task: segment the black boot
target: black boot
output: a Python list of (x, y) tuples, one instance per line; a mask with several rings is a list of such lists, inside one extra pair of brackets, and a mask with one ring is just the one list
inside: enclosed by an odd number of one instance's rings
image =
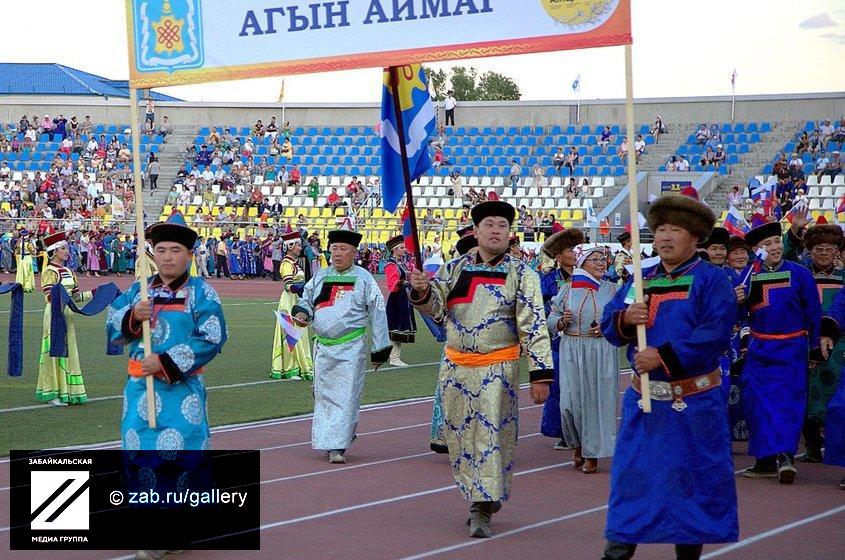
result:
[(470, 509), (470, 536), (474, 538), (490, 538), (492, 535), (492, 530), (490, 525), (494, 507), (494, 502), (488, 501), (482, 502), (473, 502)]
[(750, 478), (778, 478), (777, 463), (777, 456), (769, 456), (767, 457), (757, 458), (753, 467), (744, 470), (741, 474), (743, 477)]
[(815, 463), (823, 463), (823, 458), (822, 449), (824, 446), (824, 438), (822, 435), (822, 424), (809, 418), (806, 418), (801, 431), (805, 441), (806, 452), (798, 458), (800, 462)]
[(793, 454), (781, 453), (778, 456), (778, 480), (781, 484), (790, 485), (794, 482), (797, 474), (797, 470), (793, 464)]
[(602, 560), (629, 560), (633, 557), (637, 547), (636, 544), (613, 542), (615, 541), (607, 541), (607, 542)]
[(701, 556), (703, 548), (703, 545), (681, 544), (675, 544), (676, 560), (699, 560)]

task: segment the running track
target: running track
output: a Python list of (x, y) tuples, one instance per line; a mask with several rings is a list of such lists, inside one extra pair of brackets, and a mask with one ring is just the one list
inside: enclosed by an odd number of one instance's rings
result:
[[(370, 558), (515, 558), (523, 555), (533, 560), (549, 558), (595, 559), (600, 557), (608, 484), (608, 461), (601, 461), (599, 475), (587, 476), (571, 468), (569, 452), (553, 451), (550, 440), (536, 433), (542, 408), (532, 405), (524, 388), (521, 395), (521, 432), (512, 499), (494, 519), (495, 539), (469, 539), (465, 523), (468, 507), (454, 487), (446, 458), (427, 451), (430, 398), (370, 407), (361, 413), (358, 441), (350, 448), (347, 465), (329, 465), (322, 454), (309, 449), (310, 418), (285, 419), (216, 429), (213, 441), (216, 449), (262, 448), (262, 551), (228, 552), (194, 551), (175, 558), (195, 559), (264, 558)], [(705, 547), (705, 558), (754, 560), (791, 559), (833, 560), (845, 558), (845, 493), (835, 487), (843, 471), (820, 465), (800, 465), (798, 482), (789, 488), (770, 480), (737, 479), (740, 504), (741, 540), (737, 545), (712, 545)], [(9, 549), (8, 460), (2, 460), (0, 474), (0, 551)], [(126, 552), (52, 553), (14, 552), (3, 558), (60, 558), (64, 559), (131, 558)], [(641, 546), (636, 559), (670, 558), (673, 553), (668, 545)], [(748, 466), (749, 458), (736, 454), (736, 469)]]

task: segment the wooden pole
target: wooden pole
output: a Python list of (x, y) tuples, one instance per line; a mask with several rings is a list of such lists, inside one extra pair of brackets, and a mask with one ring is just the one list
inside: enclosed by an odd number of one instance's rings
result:
[[(632, 44), (625, 44), (626, 102), (627, 137), (628, 141), (627, 162), (629, 193), (629, 208), (632, 243), (632, 258), (634, 274), (635, 303), (643, 303), (643, 283), (641, 263), (641, 254), (638, 213), (638, 193), (636, 177), (636, 160), (633, 97)], [(640, 373), (641, 399), (642, 410), (646, 413), (651, 413), (651, 403), (648, 371)], [(638, 351), (644, 351), (647, 346), (645, 325), (637, 325), (637, 345)]]
[[(140, 122), (137, 89), (130, 86), (129, 95), (131, 121), (133, 172), (135, 199), (136, 232), (138, 240), (136, 250), (137, 257), (136, 267), (140, 266), (138, 279), (140, 290), (140, 297), (142, 301), (149, 298), (147, 282), (150, 272), (146, 252), (146, 244), (143, 215), (143, 192), (141, 178), (140, 137)], [(153, 376), (146, 376), (146, 391), (149, 429), (156, 429), (156, 414), (154, 384)], [(142, 339), (145, 357), (151, 356), (151, 334), (149, 321), (143, 321), (142, 326)]]
[[(408, 209), (411, 228), (411, 233), (414, 244), (414, 252), (415, 262), (419, 271), (423, 271), (423, 264), (421, 254), (415, 210), (410, 177), (410, 171), (408, 166), (407, 149), (401, 106), (398, 92), (399, 88), (398, 71), (398, 67), (392, 65), (389, 69), (389, 74), (392, 92), (394, 111), (396, 116), (397, 128), (403, 172), (403, 177), (406, 194), (406, 208)], [(405, 66), (401, 68), (412, 68), (409, 66)]]

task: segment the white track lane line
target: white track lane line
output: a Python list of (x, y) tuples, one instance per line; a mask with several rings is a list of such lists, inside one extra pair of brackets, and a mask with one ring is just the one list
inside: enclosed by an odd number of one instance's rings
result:
[(744, 539), (729, 545), (710, 552), (702, 556), (700, 560), (705, 560), (717, 557), (727, 553), (755, 543), (770, 537), (778, 535), (788, 531), (840, 513), (845, 512), (845, 504), (808, 517), (803, 518), (796, 521)]
[[(430, 426), (429, 422), (414, 424), (388, 428), (366, 432), (359, 433), (358, 436), (365, 436), (374, 435)], [(285, 444), (274, 446), (259, 448), (258, 451), (263, 452), (290, 448), (310, 445), (311, 441), (307, 441)], [(528, 410), (541, 407), (544, 405), (530, 405), (530, 406), (519, 407), (519, 411)], [(0, 487), (0, 492), (11, 490), (9, 485), (5, 487)], [(421, 455), (432, 453), (430, 451)], [(528, 436), (518, 436), (521, 437), (530, 437)], [(540, 435), (539, 434), (530, 434), (532, 435)]]
[[(402, 558), (401, 560), (415, 560), (429, 557), (461, 549), (472, 546), (475, 546), (523, 532), (539, 528), (608, 509), (608, 505), (605, 505), (575, 512), (510, 530), (499, 534), (494, 534), (490, 539), (480, 539), (464, 542)], [(740, 474), (744, 469), (736, 470), (734, 474)], [(702, 560), (709, 557), (703, 555)], [(737, 545), (732, 545), (735, 549)]]
[[(257, 381), (205, 387), (207, 391), (237, 388), (269, 384), (276, 384), (285, 383), (284, 381), (271, 379)], [(46, 403), (0, 409), (0, 414), (5, 413), (54, 408), (52, 404)], [(412, 364), (399, 367), (391, 366), (379, 370), (385, 372), (402, 369), (406, 369), (439, 365), (439, 362), (428, 362), (430, 363)], [(86, 403), (123, 399), (123, 394), (89, 398)], [(365, 370), (365, 373), (372, 373), (376, 370)]]
[(568, 514), (528, 525), (500, 533), (496, 533), (490, 539), (476, 539), (402, 558), (401, 560), (416, 560), (430, 557), (477, 545), (518, 534), (527, 531), (547, 526), (553, 524), (606, 510), (608, 506), (604, 505)]
[[(260, 481), (260, 485), (283, 482), (327, 474), (331, 474), (341, 472), (405, 460), (416, 458), (432, 454), (431, 450), (426, 452), (396, 457), (363, 463), (332, 468), (315, 471)], [(517, 439), (524, 439), (541, 435), (539, 431), (531, 434), (526, 434), (518, 437)], [(0, 527), (0, 533), (8, 532), (11, 526)], [(543, 471), (546, 467), (541, 468)], [(571, 464), (571, 460), (570, 462), (565, 464)]]

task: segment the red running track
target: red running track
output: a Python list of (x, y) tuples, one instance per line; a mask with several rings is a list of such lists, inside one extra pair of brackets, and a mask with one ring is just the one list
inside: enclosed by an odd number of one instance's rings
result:
[[(494, 539), (469, 539), (465, 523), (468, 507), (454, 486), (446, 457), (427, 452), (431, 400), (377, 406), (362, 412), (358, 440), (349, 451), (347, 465), (329, 465), (323, 454), (310, 450), (310, 419), (286, 419), (215, 430), (215, 449), (261, 448), (262, 452), (262, 551), (230, 552), (193, 551), (174, 558), (194, 559), (313, 558), (375, 559), (412, 558), (553, 558), (598, 559), (602, 553), (609, 461), (600, 461), (600, 473), (589, 477), (571, 468), (569, 452), (553, 451), (552, 441), (537, 434), (541, 408), (531, 404), (524, 389), (521, 395), (521, 432), (512, 499), (494, 519)], [(705, 558), (754, 560), (791, 559), (833, 560), (845, 558), (845, 493), (834, 486), (844, 473), (827, 465), (800, 465), (796, 485), (784, 487), (773, 480), (737, 479), (740, 507), (741, 542), (735, 545), (706, 545)], [(23, 559), (132, 558), (122, 551), (36, 553), (15, 551), (3, 558)], [(636, 559), (673, 558), (670, 545), (645, 545), (638, 551)], [(0, 507), (0, 550), (8, 550), (9, 507)], [(8, 461), (0, 462), (0, 503), (8, 502)], [(750, 465), (747, 456), (736, 454), (736, 469)]]

